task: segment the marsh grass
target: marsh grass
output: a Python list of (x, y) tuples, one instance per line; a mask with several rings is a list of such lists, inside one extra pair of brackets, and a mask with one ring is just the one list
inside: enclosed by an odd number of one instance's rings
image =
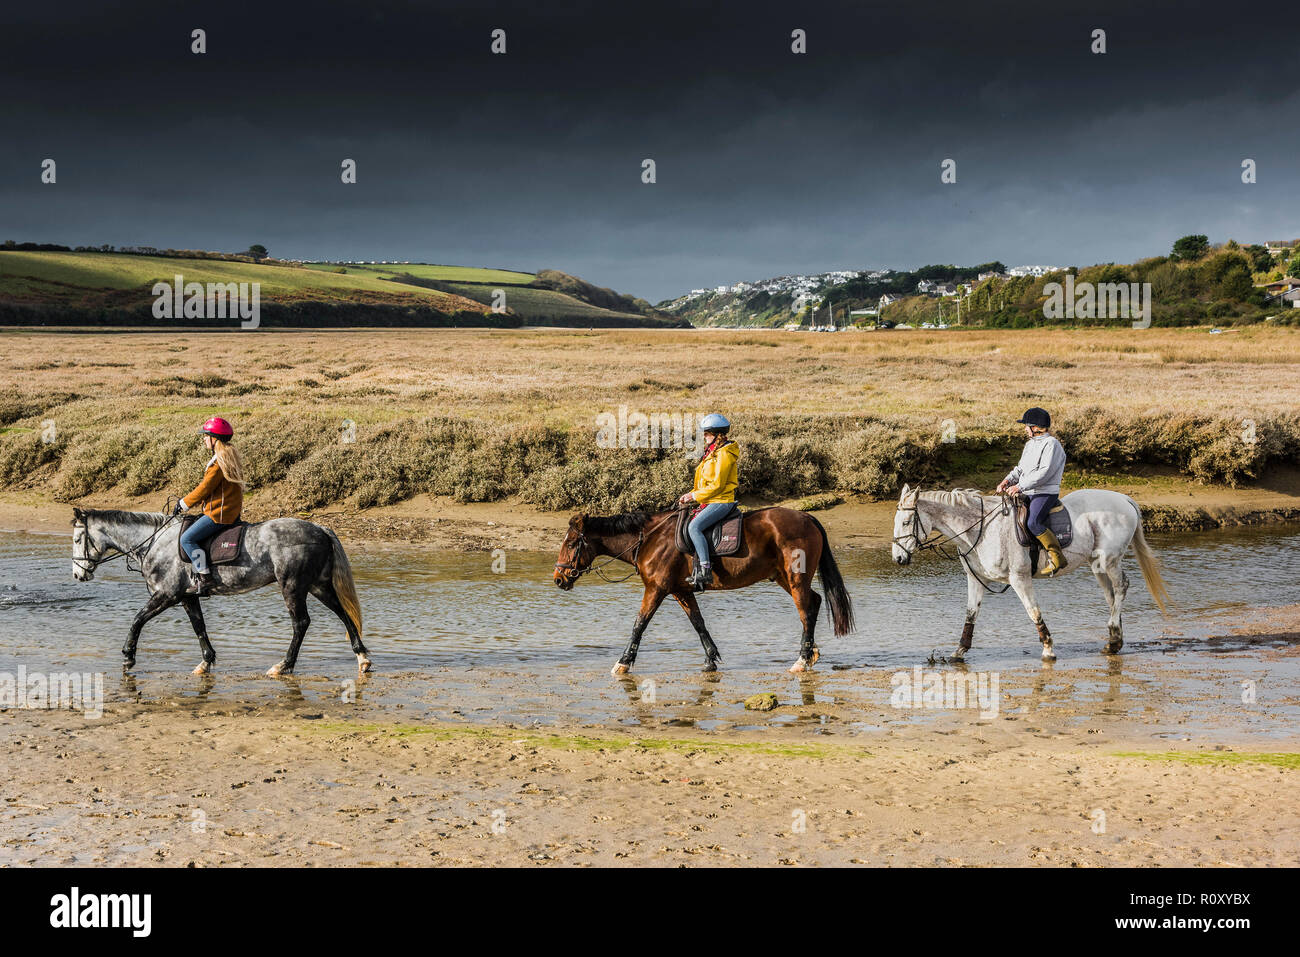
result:
[[(370, 330), (233, 333), (0, 333), (0, 476), (6, 487), (42, 490), (60, 499), (188, 490), (206, 461), (194, 431), (205, 417), (218, 413), (234, 421), (259, 508), (388, 505), (422, 494), (445, 495), (466, 503), (515, 498), (548, 509), (664, 507), (690, 484), (693, 463), (682, 449), (600, 449), (595, 443), (596, 415), (626, 407), (643, 413), (728, 414), (742, 449), (742, 493), (768, 502), (828, 495), (893, 496), (902, 483), (982, 484), (1013, 464), (1023, 440), (1014, 421), (1028, 404), (1049, 407), (1074, 466), (1111, 475), (1158, 465), (1209, 483), (1241, 484), (1259, 479), (1272, 466), (1300, 463), (1300, 415), (1296, 408), (1300, 331), (1252, 327), (1209, 338), (1204, 330), (958, 331), (817, 335), (754, 331)], [(57, 421), (58, 441), (45, 444), (38, 433), (45, 418)], [(355, 422), (356, 442), (343, 442), (343, 421)], [(942, 442), (948, 419), (956, 441)]]

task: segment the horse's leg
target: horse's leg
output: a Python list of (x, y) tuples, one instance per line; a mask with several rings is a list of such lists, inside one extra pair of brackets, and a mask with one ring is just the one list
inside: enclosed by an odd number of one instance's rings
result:
[(371, 670), (372, 664), (360, 635), (351, 621), (337, 596), (331, 582), (312, 586), (311, 593), (336, 614), (344, 624), (354, 653), (357, 657), (360, 672), (367, 672)]
[(192, 672), (197, 675), (208, 674), (216, 659), (216, 655), (207, 635), (205, 623), (201, 608), (201, 604), (197, 597), (192, 596), (182, 599), (182, 604), (186, 611), (199, 641), (202, 657), (202, 661)]
[(789, 590), (799, 614), (802, 625), (802, 634), (799, 657), (789, 670), (792, 674), (810, 671), (821, 655), (814, 641), (814, 631), (822, 599), (811, 587), (811, 576), (802, 574)]
[(1025, 569), (1019, 572), (1011, 572), (1010, 582), (1031, 620), (1036, 625), (1042, 647), (1041, 657), (1045, 661), (1052, 661), (1056, 660), (1052, 638), (1037, 603), (1032, 580)]
[(703, 672), (715, 672), (721, 656), (708, 631), (694, 595), (691, 591), (676, 591), (673, 595), (688, 616), (690, 622), (697, 632), (706, 655), (706, 659)]
[(1118, 654), (1123, 645), (1122, 612), (1129, 585), (1129, 580), (1122, 567), (1122, 555), (1112, 555), (1105, 558), (1104, 571), (1109, 583), (1111, 595), (1111, 614), (1108, 626), (1108, 642), (1104, 649), (1106, 654)]
[(663, 588), (647, 585), (640, 610), (635, 621), (629, 643), (623, 654), (610, 672), (615, 675), (627, 674), (634, 663), (639, 650), (641, 637), (650, 620), (667, 594)]
[[(784, 557), (788, 559), (776, 568), (773, 580), (790, 595), (795, 604), (801, 620), (802, 632), (799, 657), (787, 671), (794, 673), (809, 671), (820, 657), (820, 652), (815, 643), (814, 636), (815, 626), (822, 599), (812, 588), (813, 575), (816, 569), (815, 563), (812, 571), (808, 571), (805, 564), (788, 561), (794, 552), (786, 552)], [(820, 553), (815, 558), (820, 560)]]
[(163, 611), (178, 603), (178, 598), (174, 595), (159, 593), (153, 593), (144, 608), (139, 611), (132, 623), (127, 640), (123, 647), (124, 667), (129, 669), (134, 666), (136, 658), (136, 652), (139, 636), (144, 625)]
[(976, 619), (982, 604), (982, 599), (986, 591), (981, 582), (973, 575), (968, 572), (967, 580), (968, 586), (968, 597), (965, 616), (965, 621), (959, 645), (953, 656), (954, 661), (963, 661), (967, 651), (972, 647), (974, 630)]
[(293, 673), (300, 647), (310, 622), (306, 603), (307, 589), (299, 587), (296, 579), (290, 579), (283, 585), (283, 596), (293, 622), (293, 637), (284, 659), (267, 670), (266, 675), (274, 677)]
[(1090, 565), (1091, 569), (1106, 600), (1110, 615), (1109, 622), (1109, 635), (1108, 642), (1105, 648), (1105, 653), (1112, 653), (1110, 649), (1116, 634), (1116, 594), (1106, 568), (1106, 556), (1099, 554), (1092, 558)]

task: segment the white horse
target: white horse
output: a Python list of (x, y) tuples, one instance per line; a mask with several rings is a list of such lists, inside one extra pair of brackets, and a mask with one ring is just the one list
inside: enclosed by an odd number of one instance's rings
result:
[[(898, 565), (907, 565), (917, 551), (948, 546), (954, 550), (967, 571), (968, 594), (965, 624), (954, 658), (961, 661), (972, 644), (974, 626), (984, 593), (994, 591), (986, 583), (1001, 583), (1015, 590), (1040, 636), (1043, 660), (1056, 660), (1053, 642), (1037, 602), (1028, 550), (1017, 542), (1014, 517), (999, 497), (987, 497), (975, 490), (923, 491), (904, 485), (895, 518), (892, 554)], [(1164, 615), (1169, 599), (1156, 558), (1144, 539), (1140, 508), (1132, 498), (1116, 492), (1084, 488), (1062, 498), (1072, 519), (1073, 541), (1064, 551), (1069, 565), (1054, 578), (1086, 564), (1091, 568), (1110, 606), (1109, 636), (1104, 653), (1117, 654), (1123, 645), (1122, 610), (1129, 583), (1121, 562), (1131, 543), (1151, 595)]]

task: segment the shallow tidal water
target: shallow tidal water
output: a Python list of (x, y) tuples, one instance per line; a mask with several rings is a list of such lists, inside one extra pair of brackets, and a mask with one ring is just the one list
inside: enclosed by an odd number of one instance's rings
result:
[[(281, 658), (290, 639), (289, 615), (275, 590), (205, 601), (205, 617), (219, 659), (211, 679), (189, 675), (200, 654), (184, 610), (170, 609), (145, 626), (132, 674), (122, 676), (120, 649), (132, 619), (147, 597), (141, 579), (119, 562), (103, 567), (91, 584), (73, 580), (70, 538), (0, 532), (0, 670), (103, 672), (107, 700), (231, 702), (233, 707), (333, 705), (346, 687), (357, 705), (399, 712), (402, 720), (492, 721), (536, 726), (581, 724), (725, 729), (791, 727), (836, 734), (880, 732), (900, 722), (929, 721), (937, 728), (1032, 716), (1062, 731), (1088, 723), (1170, 739), (1291, 735), (1300, 727), (1300, 660), (1290, 636), (1218, 639), (1259, 608), (1300, 602), (1300, 529), (1276, 526), (1150, 536), (1178, 611), (1161, 619), (1130, 556), (1124, 652), (1116, 657), (1103, 656), (1107, 611), (1102, 593), (1086, 568), (1036, 587), (1060, 660), (1042, 666), (1036, 634), (1014, 592), (986, 596), (966, 667), (943, 662), (957, 644), (964, 616), (965, 578), (958, 563), (928, 556), (906, 569), (893, 565), (887, 547), (836, 551), (859, 622), (856, 633), (836, 639), (823, 616), (817, 633), (822, 657), (813, 675), (801, 678), (784, 672), (798, 655), (799, 621), (791, 600), (773, 583), (701, 596), (700, 606), (724, 658), (720, 675), (702, 675), (699, 639), (674, 601), (666, 601), (647, 630), (633, 676), (620, 680), (608, 674), (626, 642), (641, 597), (639, 579), (612, 585), (588, 576), (570, 593), (551, 584), (552, 552), (493, 555), (377, 545), (349, 549), (376, 673), (354, 686), (355, 664), (341, 622), (312, 599), (312, 620), (293, 679), (266, 679), (261, 673)], [(927, 665), (934, 652), (934, 670), (999, 676), (997, 715), (967, 710), (901, 709), (891, 704), (892, 676)], [(783, 706), (768, 714), (743, 710), (745, 696), (771, 691)]]

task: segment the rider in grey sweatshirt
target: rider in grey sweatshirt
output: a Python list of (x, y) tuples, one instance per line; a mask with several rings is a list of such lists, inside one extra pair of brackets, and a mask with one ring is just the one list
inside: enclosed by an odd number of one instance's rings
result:
[(1039, 573), (1051, 577), (1063, 570), (1067, 562), (1062, 546), (1050, 527), (1049, 514), (1060, 504), (1059, 495), (1066, 459), (1062, 445), (1049, 431), (1051, 424), (1050, 414), (1043, 408), (1030, 408), (1017, 422), (1025, 427), (1028, 438), (1018, 464), (998, 486), (997, 493), (1019, 493), (1028, 500), (1027, 526), (1029, 531), (1047, 550), (1050, 564)]
[(1007, 476), (1005, 481), (1007, 485), (1018, 485), (1023, 495), (1058, 494), (1066, 462), (1066, 455), (1062, 445), (1055, 436), (1044, 432), (1035, 435), (1027, 441), (1018, 464)]

